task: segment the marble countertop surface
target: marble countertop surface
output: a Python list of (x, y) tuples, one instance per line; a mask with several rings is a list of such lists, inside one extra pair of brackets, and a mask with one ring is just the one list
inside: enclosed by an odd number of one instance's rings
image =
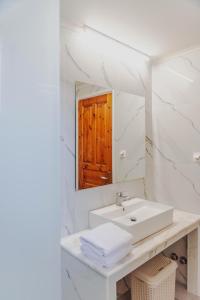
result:
[(158, 254), (171, 245), (197, 228), (200, 224), (200, 215), (193, 214), (186, 212), (175, 210), (174, 213), (174, 220), (173, 224), (167, 227), (161, 231), (148, 237), (134, 245), (130, 254), (114, 266), (111, 268), (105, 268), (98, 265), (93, 262), (86, 257), (81, 253), (79, 237), (83, 231), (64, 238), (61, 241), (61, 246), (63, 250), (68, 252), (71, 255), (79, 260), (79, 261), (103, 276), (107, 278), (111, 278), (117, 281), (128, 274), (153, 257)]

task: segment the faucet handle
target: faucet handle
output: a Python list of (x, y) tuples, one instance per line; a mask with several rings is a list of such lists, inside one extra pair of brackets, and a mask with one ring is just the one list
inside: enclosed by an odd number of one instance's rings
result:
[(131, 197), (129, 197), (127, 192), (117, 192), (116, 195), (116, 205), (121, 206), (122, 206), (122, 202), (124, 202), (124, 201), (129, 199)]

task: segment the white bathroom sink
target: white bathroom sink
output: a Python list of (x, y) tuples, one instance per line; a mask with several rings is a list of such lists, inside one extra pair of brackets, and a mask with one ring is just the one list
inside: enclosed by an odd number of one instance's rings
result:
[(106, 222), (112, 222), (131, 233), (133, 235), (133, 239), (134, 243), (139, 241), (152, 234), (157, 232), (173, 223), (173, 207), (168, 206), (163, 204), (142, 199), (138, 198), (134, 198), (123, 202), (122, 206), (113, 205), (92, 211), (89, 214), (89, 224), (91, 228), (98, 226)]

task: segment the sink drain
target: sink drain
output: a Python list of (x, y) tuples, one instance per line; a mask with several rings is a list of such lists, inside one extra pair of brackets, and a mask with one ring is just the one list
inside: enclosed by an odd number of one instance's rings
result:
[(137, 218), (133, 216), (131, 216), (130, 219), (131, 222), (136, 222), (137, 220)]

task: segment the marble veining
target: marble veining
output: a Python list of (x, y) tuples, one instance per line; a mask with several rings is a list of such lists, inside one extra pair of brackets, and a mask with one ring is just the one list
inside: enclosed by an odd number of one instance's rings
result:
[(146, 183), (145, 177), (143, 180), (144, 190), (144, 199), (150, 199), (148, 197), (148, 193)]
[(125, 173), (124, 178), (125, 179), (127, 179), (130, 175), (135, 169), (135, 168), (139, 166), (141, 162), (143, 162), (145, 160), (145, 156), (141, 156), (143, 157), (139, 157), (136, 162), (134, 166), (133, 166)]
[(174, 222), (172, 225), (134, 245), (131, 253), (114, 267), (108, 269), (101, 267), (85, 257), (80, 251), (80, 246), (79, 237), (81, 233), (75, 234), (67, 238), (62, 239), (61, 244), (62, 248), (63, 266), (63, 271), (64, 299), (70, 294), (71, 300), (87, 300), (91, 299), (106, 300), (116, 300), (117, 295), (116, 290), (116, 282), (134, 270), (145, 262), (164, 250), (169, 246), (180, 240), (184, 236), (188, 236), (188, 249), (189, 253), (188, 258), (189, 281), (188, 283), (190, 288), (188, 292), (184, 291), (180, 292), (177, 288), (176, 295), (177, 299), (198, 299), (198, 296), (193, 296), (190, 292), (200, 295), (200, 290), (198, 287), (198, 282), (199, 274), (195, 272), (191, 273), (193, 264), (199, 264), (198, 246), (199, 244), (199, 233), (200, 216), (179, 211), (176, 210), (174, 214)]
[[(192, 187), (194, 191), (197, 195), (198, 197), (200, 196), (200, 192), (194, 182), (177, 167), (176, 161), (174, 161), (170, 158), (154, 143), (148, 138), (145, 140), (147, 141), (147, 145), (150, 145), (151, 148), (150, 149), (154, 149), (159, 153), (161, 157), (171, 165), (173, 169), (181, 175)], [(146, 151), (151, 158), (153, 157), (151, 152), (150, 152), (149, 147), (146, 147)]]
[(63, 225), (65, 226), (65, 229), (66, 235), (70, 235), (73, 234), (73, 231), (70, 230), (67, 224)]
[(102, 72), (105, 82), (108, 87), (112, 87), (112, 85), (107, 73), (106, 69), (105, 64), (106, 63), (102, 62)]
[(131, 123), (135, 121), (136, 119), (140, 114), (140, 113), (144, 112), (145, 105), (144, 104), (142, 105), (136, 109), (136, 111), (132, 117), (131, 116), (130, 120), (127, 121), (127, 123), (123, 129), (120, 135), (115, 137), (115, 139), (114, 137), (115, 142), (119, 142), (126, 133), (126, 132), (128, 129)]
[(181, 60), (182, 59), (189, 64), (192, 69), (200, 73), (200, 68), (197, 67), (192, 61), (189, 57), (184, 56), (180, 56)]
[[(117, 182), (139, 178), (144, 177), (145, 171), (145, 142), (144, 138), (145, 134), (145, 101), (144, 97), (134, 95), (120, 91), (114, 90), (114, 139), (115, 167), (115, 175), (114, 177)], [(120, 158), (120, 153), (123, 149), (127, 152), (127, 156), (124, 159)]]
[(129, 66), (126, 64), (122, 62), (121, 61), (122, 66), (126, 69), (129, 74), (134, 80), (138, 80), (138, 78), (134, 72), (133, 73), (133, 69), (132, 71)]
[(153, 94), (156, 95), (156, 96), (162, 103), (167, 105), (175, 112), (181, 117), (187, 121), (188, 122), (189, 122), (192, 127), (197, 133), (199, 136), (200, 134), (200, 128), (197, 127), (194, 123), (194, 121), (187, 116), (185, 115), (176, 108), (175, 104), (172, 103), (164, 99), (154, 90), (153, 89)]
[(67, 54), (73, 63), (76, 68), (83, 74), (88, 78), (90, 78), (90, 76), (87, 72), (86, 73), (83, 69), (77, 62), (71, 53), (67, 45), (65, 43), (65, 49)]
[(74, 152), (69, 146), (68, 144), (67, 146), (67, 142), (65, 145), (66, 149), (73, 157), (74, 159), (75, 157), (76, 156)]
[(162, 152), (157, 145), (154, 144), (154, 148), (156, 149), (163, 159), (164, 159), (168, 162), (170, 163), (174, 170), (178, 172), (192, 187), (194, 191), (197, 195), (199, 198), (200, 196), (200, 190), (199, 192), (194, 182), (186, 175), (179, 169), (178, 168), (175, 161), (174, 161), (168, 157), (167, 156), (167, 155)]
[(67, 277), (70, 281), (72, 285), (76, 295), (77, 295), (77, 299), (82, 300), (82, 298), (79, 292), (75, 282), (71, 275), (69, 270), (67, 269), (65, 269), (65, 272)]
[(145, 93), (146, 94), (147, 89), (143, 78), (140, 72), (136, 69), (136, 71), (138, 75), (138, 77), (140, 81), (142, 86)]
[[(75, 121), (75, 106), (73, 101), (75, 98), (75, 81), (87, 82), (92, 85), (105, 86), (109, 89), (113, 87), (115, 90), (119, 90), (136, 95), (135, 98), (139, 97), (144, 97), (144, 89), (136, 71), (139, 71), (147, 88), (149, 84), (149, 66), (148, 62), (142, 60), (139, 62), (133, 51), (128, 51), (128, 56), (125, 55), (119, 59), (114, 47), (119, 50), (119, 45), (112, 44), (113, 53), (105, 48), (94, 50), (94, 45), (88, 43), (83, 39), (83, 35), (80, 37), (78, 32), (66, 26), (61, 28), (61, 97), (62, 101), (61, 106), (61, 128), (63, 140), (61, 142), (62, 164), (62, 236), (64, 236), (84, 229), (88, 227), (88, 212), (93, 209), (112, 204), (115, 201), (114, 196), (119, 190), (126, 191), (131, 195), (136, 195), (140, 197), (144, 197), (144, 178), (134, 180), (124, 183), (119, 183), (85, 191), (75, 191)], [(144, 170), (144, 160), (141, 160), (139, 166), (138, 163), (134, 171), (129, 174), (133, 175)], [(143, 156), (137, 148), (137, 159), (130, 164), (134, 167), (138, 159)], [(135, 125), (140, 120), (143, 114), (143, 109), (135, 121)], [(123, 64), (128, 66), (129, 73)], [(129, 170), (126, 166), (122, 170)], [(135, 76), (130, 75), (135, 73)], [(124, 138), (123, 136), (120, 143)], [(87, 44), (87, 50), (85, 46)]]
[[(167, 203), (173, 203), (178, 208), (193, 212), (200, 212), (199, 206), (200, 188), (199, 180), (200, 172), (199, 164), (194, 162), (192, 157), (193, 153), (200, 150), (200, 128), (199, 113), (200, 107), (199, 96), (200, 88), (199, 84), (200, 80), (200, 51), (195, 49), (159, 64), (153, 68), (152, 93), (153, 134), (151, 139), (153, 142), (153, 160), (149, 167), (153, 169), (154, 177), (153, 193), (157, 200)], [(146, 148), (148, 155), (150, 147)], [(168, 68), (175, 72), (168, 72)]]
[[(104, 190), (100, 189), (83, 194), (74, 192), (73, 180), (70, 171), (66, 172), (65, 177), (63, 201), (65, 207), (64, 222), (67, 229), (65, 235), (87, 227), (88, 210), (93, 209), (113, 203), (112, 197), (114, 192), (120, 189), (130, 191), (130, 194), (142, 194), (147, 198), (155, 194), (155, 200), (171, 204), (183, 210), (200, 213), (199, 203), (200, 191), (199, 178), (200, 174), (199, 165), (192, 161), (192, 151), (200, 151), (200, 144), (199, 140), (200, 129), (199, 114), (200, 108), (199, 101), (200, 85), (200, 52), (195, 50), (183, 55), (178, 56), (153, 68), (153, 81), (152, 108), (149, 94), (149, 83), (148, 68), (145, 67), (138, 71), (138, 67), (134, 67), (134, 63), (123, 61), (114, 61), (110, 63), (105, 59), (106, 53), (95, 59), (95, 64), (90, 64), (73, 52), (74, 48), (73, 37), (67, 38), (65, 32), (63, 36), (63, 51), (65, 58), (64, 70), (66, 74), (62, 76), (65, 89), (67, 84), (74, 88), (74, 80), (88, 81), (102, 86), (113, 87), (142, 96), (146, 93), (146, 127), (147, 133), (145, 145), (146, 151), (146, 178), (133, 182), (132, 186), (120, 185), (107, 186)], [(68, 153), (69, 170), (72, 170), (75, 158), (66, 147), (64, 142), (62, 146), (64, 156)], [(166, 71), (167, 66), (176, 72), (190, 78), (192, 82), (188, 82), (179, 76)], [(71, 150), (74, 149), (70, 133), (70, 140), (68, 144)], [(67, 108), (63, 114), (65, 119), (68, 115)], [(69, 130), (74, 133), (73, 125)], [(143, 163), (142, 156), (137, 157)], [(94, 58), (92, 54), (88, 48), (88, 53)], [(68, 51), (64, 46), (68, 44)], [(121, 74), (120, 79), (117, 74)], [(65, 98), (70, 96), (65, 94)]]
[(129, 255), (116, 265), (111, 268), (104, 268), (98, 265), (90, 260), (81, 253), (80, 248), (80, 244), (79, 237), (81, 233), (74, 234), (72, 237), (65, 238), (61, 241), (61, 245), (64, 251), (68, 252), (77, 259), (94, 270), (98, 273), (107, 278), (113, 277), (117, 280), (121, 279), (120, 275), (124, 273), (124, 269), (126, 269), (128, 275), (133, 269), (138, 267), (138, 263), (140, 264), (142, 258), (143, 263), (156, 255), (184, 236), (188, 234), (198, 227), (200, 223), (200, 216), (180, 211), (175, 210), (174, 215), (174, 223), (161, 231), (155, 234), (150, 236), (134, 245), (132, 251)]
[[(75, 157), (75, 153), (66, 142), (65, 145), (67, 151), (69, 152), (67, 153), (71, 153), (69, 154), (73, 156), (74, 159)], [(62, 135), (60, 138), (61, 143), (64, 143), (65, 141), (64, 137)]]
[(132, 77), (138, 81), (139, 81), (140, 84), (144, 93), (145, 96), (146, 90), (146, 86), (142, 77), (140, 73), (137, 69), (135, 70), (137, 75), (137, 77), (132, 70), (131, 70), (129, 66), (124, 63), (122, 63), (122, 64), (127, 71), (130, 75)]

